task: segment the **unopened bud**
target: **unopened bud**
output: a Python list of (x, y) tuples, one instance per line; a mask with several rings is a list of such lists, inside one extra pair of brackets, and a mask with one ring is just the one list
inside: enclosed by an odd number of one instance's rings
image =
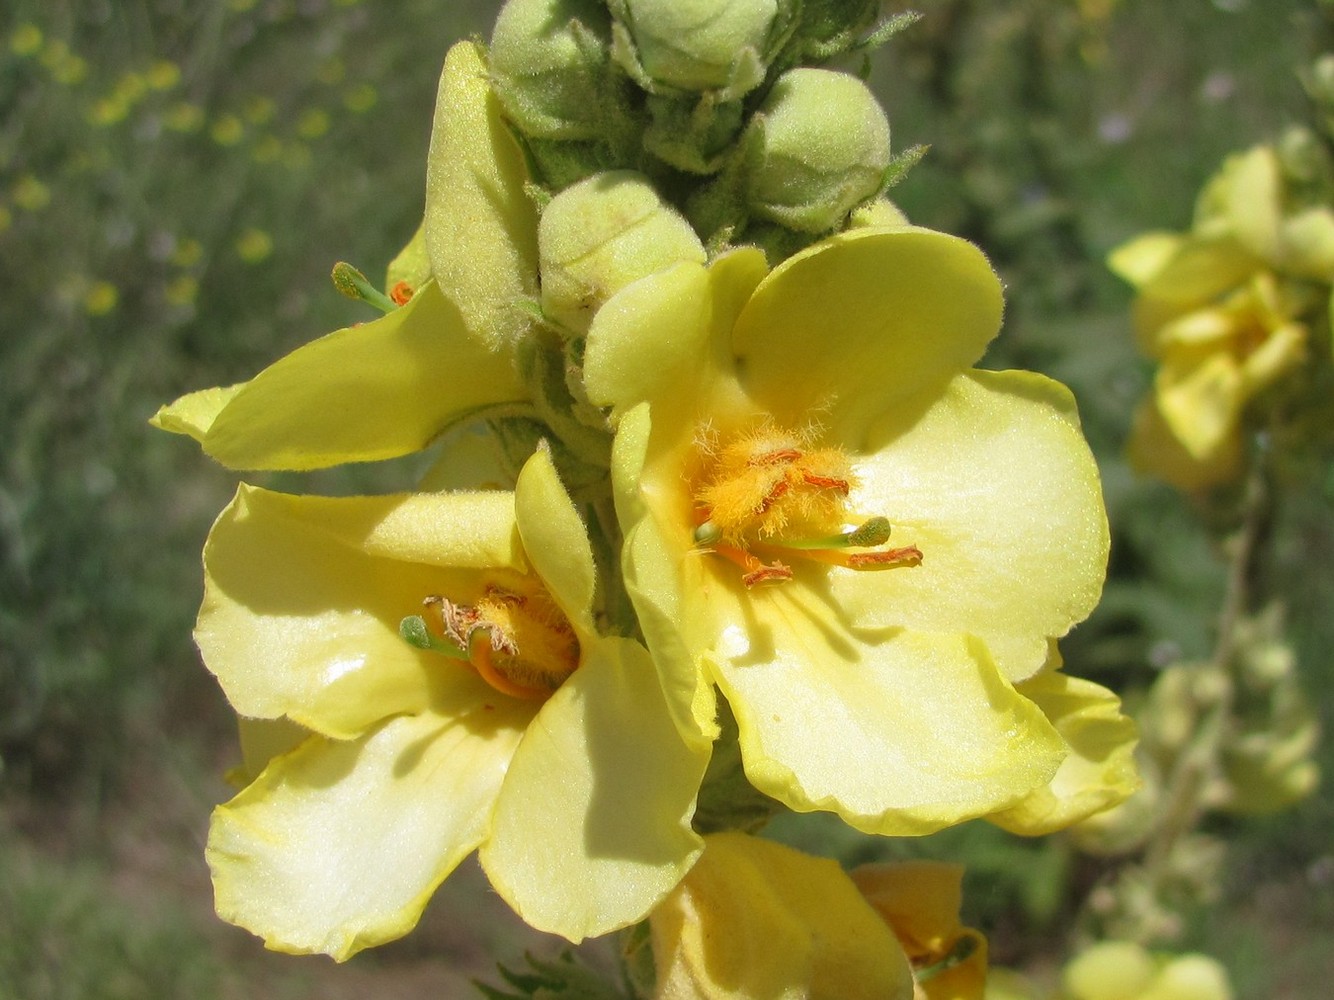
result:
[(1138, 1000), (1154, 977), (1155, 966), (1152, 958), (1144, 948), (1132, 942), (1109, 941), (1096, 944), (1082, 952), (1067, 964), (1062, 975), (1063, 992), (1072, 1000)]
[(611, 295), (631, 282), (681, 261), (704, 262), (707, 254), (687, 221), (661, 200), (646, 177), (631, 171), (612, 171), (592, 177), (560, 192), (545, 208), (538, 226), (538, 242), (542, 308), (546, 316), (575, 334), (585, 334), (594, 314)]
[(752, 214), (803, 233), (821, 233), (836, 229), (856, 206), (880, 193), (891, 161), (889, 122), (867, 85), (849, 74), (805, 67), (783, 74), (762, 106), (753, 126), (747, 153), (747, 201)]
[(629, 74), (648, 89), (655, 92), (664, 89), (690, 92), (722, 91), (727, 99), (736, 99), (763, 81), (779, 0), (611, 0), (610, 6), (616, 18), (616, 54)]

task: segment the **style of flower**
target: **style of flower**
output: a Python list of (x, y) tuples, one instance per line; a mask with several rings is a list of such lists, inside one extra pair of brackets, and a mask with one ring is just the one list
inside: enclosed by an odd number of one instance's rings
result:
[(298, 348), (244, 384), (192, 393), (161, 409), (152, 422), (164, 429), (194, 437), (214, 460), (235, 469), (307, 469), (400, 456), (424, 448), (451, 425), (483, 413), (507, 412), (530, 398), (516, 368), (516, 351), (534, 321), (513, 303), (537, 297), (537, 216), (523, 186), (529, 180), (521, 149), (507, 129), (487, 80), (484, 58), (477, 44), (461, 43), (450, 49), (441, 78), (428, 165), (426, 216), (421, 231), (391, 270), (401, 306), (374, 321), (332, 333)]
[(746, 774), (757, 788), (799, 810), (830, 809), (864, 832), (916, 834), (1016, 806), (1051, 783), (1070, 748), (1038, 705), (1013, 687), (1048, 664), (1057, 638), (1089, 613), (1100, 593), (1109, 542), (1098, 477), (1067, 389), (1034, 373), (969, 370), (999, 328), (1003, 294), (994, 272), (973, 245), (943, 234), (910, 227), (848, 231), (798, 254), (768, 273), (760, 253), (739, 249), (706, 268), (685, 263), (628, 286), (602, 308), (588, 335), (584, 372), (590, 399), (610, 407), (616, 428), (613, 468), (626, 583), (682, 733), (712, 735), (715, 684), (736, 714)]
[(740, 998), (838, 998), (842, 1000), (981, 1000), (986, 972), (986, 940), (958, 922), (961, 867), (931, 863), (868, 865), (846, 873), (832, 860), (816, 858), (766, 840), (732, 832), (706, 836), (704, 854), (683, 881), (650, 916), (650, 938), (658, 977), (653, 1000), (736, 1000)]
[[(639, 921), (677, 883), (701, 850), (689, 823), (708, 754), (688, 747), (672, 724), (650, 658), (634, 640), (599, 636), (593, 620), (595, 581), (592, 552), (582, 524), (545, 451), (538, 451), (521, 472), (515, 491), (338, 498), (284, 495), (244, 486), (213, 528), (205, 550), (206, 590), (195, 637), (205, 659), (253, 738), (244, 771), (250, 785), (214, 812), (207, 848), (219, 915), (260, 935), (276, 951), (328, 953), (339, 960), (410, 931), (437, 885), (475, 848), (496, 891), (531, 925), (576, 941)], [(399, 635), (400, 620), (423, 613), (415, 646)]]
[(1159, 363), (1152, 394), (1136, 413), (1129, 449), (1132, 464), (1186, 491), (1196, 492), (1237, 479), (1242, 468), (1245, 416), (1252, 401), (1306, 361), (1310, 321), (1316, 311), (1326, 309), (1334, 267), (1334, 212), (1324, 205), (1293, 210), (1286, 205), (1281, 164), (1273, 148), (1261, 146), (1229, 158), (1201, 194), (1192, 230), (1183, 234), (1156, 232), (1145, 234), (1119, 247), (1108, 260), (1112, 269), (1136, 288), (1134, 315), (1140, 348)]

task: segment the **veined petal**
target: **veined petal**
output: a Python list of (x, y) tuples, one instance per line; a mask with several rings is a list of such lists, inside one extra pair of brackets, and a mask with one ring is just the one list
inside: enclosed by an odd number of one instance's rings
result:
[(420, 450), (452, 423), (487, 407), (517, 404), (527, 398), (508, 353), (492, 349), (470, 331), (457, 307), (430, 283), (402, 307), (374, 321), (327, 335), (294, 350), (238, 389), (215, 415), (201, 439), (205, 452), (224, 465), (238, 469), (312, 469), (349, 462), (385, 459)]
[(443, 593), (463, 602), (475, 596), (483, 582), (481, 566), (496, 574), (523, 569), (515, 536), (512, 501), (508, 494), (477, 494), (328, 498), (289, 496), (243, 486), (215, 524), (205, 548), (205, 595), (195, 635), (206, 664), (217, 676), (238, 714), (264, 718), (285, 717), (322, 733), (346, 739), (388, 715), (421, 709), (442, 687), (476, 680), (465, 666), (410, 647), (397, 633), (401, 618), (420, 611), (424, 597)]
[(1088, 615), (1100, 596), (1110, 542), (1097, 469), (1080, 429), (1072, 398), (1063, 386), (1033, 373), (973, 371), (955, 379), (918, 417), (914, 408), (888, 415), (872, 430), (869, 456), (855, 468), (860, 484), (849, 499), (851, 508), (890, 519), (894, 545), (918, 545), (923, 559), (917, 567), (871, 572), (834, 568), (829, 579), (836, 604), (860, 627), (900, 626), (940, 633), (971, 633), (988, 642), (1004, 673), (1013, 680), (1031, 675), (1046, 661), (1048, 637), (1059, 637)]
[(202, 443), (218, 415), (246, 384), (242, 383), (231, 386), (207, 388), (182, 396), (170, 404), (162, 406), (149, 421), (152, 425), (168, 432), (187, 435)]
[(756, 596), (750, 629), (736, 634), (728, 656), (717, 658), (716, 679), (736, 715), (747, 776), (756, 787), (799, 811), (830, 810), (864, 833), (920, 835), (1007, 807), (1050, 780), (1067, 751), (1059, 735), (1034, 704), (1016, 693), (996, 668), (981, 643), (968, 637), (888, 630), (872, 636), (843, 630), (815, 595), (795, 582)]
[(834, 430), (850, 432), (885, 409), (973, 364), (999, 330), (1003, 306), (1001, 283), (983, 255), (974, 245), (950, 235), (915, 228), (852, 230), (822, 242), (782, 263), (760, 284), (737, 320), (732, 345), (741, 384), (782, 426), (799, 427), (827, 406)]
[(325, 953), (342, 962), (361, 949), (398, 938), (412, 929), (435, 888), (486, 835), (492, 804), (526, 720), (521, 707), (500, 700), (493, 705), (478, 704), (469, 716), (452, 720), (430, 712), (396, 718), (357, 740), (339, 742), (316, 736), (271, 763), (252, 785), (214, 812), (207, 849), (219, 915), (261, 936), (270, 949), (295, 953)]
[(596, 579), (592, 550), (585, 525), (559, 478), (548, 449), (544, 445), (527, 461), (520, 473), (515, 491), (515, 505), (518, 530), (532, 566), (561, 610), (585, 637), (594, 633), (592, 609)]
[(504, 119), (499, 101), (491, 91), (484, 55), (479, 45), (462, 41), (448, 51), (439, 85), (427, 165), (425, 240), (433, 275), (458, 308), (468, 328), (492, 351), (504, 352), (514, 347), (531, 326), (531, 320), (515, 303), (538, 295), (537, 211), (524, 189), (529, 177), (522, 151)]
[(1091, 682), (1055, 672), (1040, 674), (1016, 686), (1020, 693), (1034, 701), (1056, 727), (1071, 751), (1049, 784), (1034, 791), (1018, 804), (987, 818), (1012, 833), (1035, 836), (1056, 832), (1125, 800), (1141, 785), (1132, 755), (1138, 738), (1134, 721), (1121, 713), (1119, 698), (1109, 690)]
[(704, 854), (675, 893), (651, 916), (651, 939), (658, 976), (657, 1000), (825, 1000), (912, 1000), (913, 984), (908, 962), (892, 933), (834, 861), (805, 855), (779, 844), (733, 832), (708, 836)]
[(482, 847), (479, 857), (495, 888), (531, 926), (578, 942), (584, 937), (604, 934), (638, 921), (675, 886), (697, 857), (703, 843), (690, 827), (697, 792), (708, 760), (708, 748), (689, 749), (672, 723), (652, 664), (644, 648), (629, 640), (598, 640), (579, 668), (542, 707), (515, 754), (497, 802), (490, 838)]

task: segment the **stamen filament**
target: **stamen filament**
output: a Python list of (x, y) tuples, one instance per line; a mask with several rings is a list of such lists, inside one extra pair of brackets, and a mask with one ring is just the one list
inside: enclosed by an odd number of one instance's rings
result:
[(793, 578), (791, 569), (779, 562), (766, 565), (748, 551), (731, 546), (716, 546), (713, 551), (740, 566), (745, 572), (742, 578), (744, 584), (748, 589), (760, 584), (784, 582)]
[(835, 535), (809, 539), (778, 538), (766, 540), (765, 544), (791, 549), (803, 550), (814, 549), (836, 549), (850, 547), (861, 547), (870, 548), (883, 544), (890, 537), (890, 522), (885, 517), (873, 517), (857, 528)]

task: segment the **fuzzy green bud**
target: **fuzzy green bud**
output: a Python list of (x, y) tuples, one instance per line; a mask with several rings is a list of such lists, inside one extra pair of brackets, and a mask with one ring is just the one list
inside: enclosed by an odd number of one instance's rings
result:
[(661, 200), (646, 177), (631, 171), (612, 171), (592, 177), (560, 192), (545, 208), (537, 228), (542, 310), (547, 317), (578, 336), (586, 332), (597, 309), (616, 291), (636, 280), (681, 261), (705, 262), (705, 250), (688, 222)]
[(645, 88), (655, 92), (662, 88), (689, 92), (722, 91), (732, 100), (755, 88), (764, 79), (768, 51), (778, 9), (778, 0), (610, 0), (610, 6), (617, 19), (615, 51), (627, 72)]
[(1068, 963), (1062, 974), (1063, 993), (1072, 1000), (1131, 1000), (1139, 997), (1155, 976), (1155, 963), (1146, 950), (1134, 942), (1108, 941), (1096, 944), (1083, 951)]
[(507, 114), (523, 133), (534, 138), (568, 140), (598, 137), (606, 95), (607, 47), (611, 25), (604, 5), (596, 0), (508, 0), (497, 17), (490, 44), (490, 67), (494, 89)]
[(828, 232), (840, 226), (854, 207), (880, 193), (891, 162), (889, 122), (867, 85), (849, 74), (804, 67), (782, 75), (762, 106), (747, 140), (747, 203), (752, 214), (791, 229), (814, 234)]

